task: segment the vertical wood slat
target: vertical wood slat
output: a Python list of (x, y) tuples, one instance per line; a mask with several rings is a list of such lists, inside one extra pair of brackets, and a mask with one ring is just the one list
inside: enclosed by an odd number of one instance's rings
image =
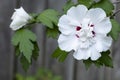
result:
[[(74, 64), (74, 60), (71, 52), (71, 54), (70, 54), (64, 63), (59, 63), (54, 59), (52, 59), (50, 55), (53, 52), (57, 45), (57, 41), (53, 39), (49, 38), (49, 39), (44, 37), (46, 36), (45, 32), (45, 28), (41, 25), (37, 25), (36, 30), (35, 28), (38, 39), (38, 43), (40, 48), (41, 49), (39, 58), (37, 62), (34, 62), (30, 69), (29, 73), (32, 74), (34, 74), (35, 73), (37, 68), (41, 66), (43, 66), (52, 70), (54, 73), (62, 75), (64, 78), (64, 80), (74, 80), (73, 77), (76, 80), (120, 80), (120, 60), (119, 56), (120, 52), (119, 46), (120, 44), (120, 40), (119, 38), (118, 42), (114, 43), (113, 48), (113, 54), (114, 63), (115, 67), (113, 69), (105, 68), (104, 67), (99, 69), (98, 69), (94, 66), (92, 66), (87, 72), (85, 68), (85, 67), (81, 61), (75, 61), (76, 67)], [(13, 72), (13, 60), (14, 54), (12, 53), (10, 41), (10, 34), (11, 29), (7, 28), (9, 27), (10, 19), (11, 16), (13, 11), (14, 1), (10, 0), (11, 1), (6, 0), (2, 0), (0, 4), (0, 37), (1, 35), (0, 44), (1, 45), (0, 52), (0, 79), (3, 80), (12, 80)], [(31, 0), (21, 0), (22, 3), (21, 4), (25, 9), (28, 12), (38, 12), (43, 11), (46, 7), (47, 5), (49, 8), (53, 8), (58, 10), (61, 11), (62, 6), (65, 2), (65, 0), (46, 0), (50, 3), (46, 5), (46, 1), (44, 0), (35, 1)], [(18, 72), (23, 73), (23, 70), (21, 69), (21, 65), (18, 64)], [(119, 22), (120, 24), (120, 15), (118, 14), (116, 15), (117, 19)], [(117, 9), (119, 9), (120, 7), (119, 3), (117, 6)], [(9, 16), (6, 16), (7, 15)]]
[[(118, 40), (113, 42), (113, 48), (112, 46), (113, 50), (112, 48), (113, 53), (112, 56), (113, 56), (114, 64), (114, 69), (112, 71), (112, 80), (120, 80), (120, 48), (119, 50), (120, 42), (120, 35)], [(117, 13), (115, 17), (118, 22), (120, 23), (120, 12), (118, 13)], [(116, 6), (116, 11), (120, 9), (120, 5), (119, 2)], [(116, 0), (116, 1), (120, 1), (120, 0)]]
[(9, 27), (11, 15), (14, 9), (13, 6), (14, 8), (14, 0), (9, 0), (11, 1), (5, 0), (1, 0), (0, 5), (0, 79), (3, 80), (13, 80), (13, 63), (14, 65), (13, 61), (14, 55), (12, 51), (11, 42), (11, 37), (10, 39), (11, 35), (11, 29)]

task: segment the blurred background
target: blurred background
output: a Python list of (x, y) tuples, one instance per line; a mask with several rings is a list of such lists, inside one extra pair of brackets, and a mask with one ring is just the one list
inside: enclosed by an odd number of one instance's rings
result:
[[(50, 8), (55, 9), (59, 11), (62, 11), (62, 7), (65, 3), (68, 0), (0, 0), (0, 80), (120, 80), (120, 39), (117, 41), (113, 42), (112, 50), (112, 54), (111, 55), (113, 59), (114, 63), (114, 67), (113, 69), (104, 67), (98, 68), (93, 65), (91, 66), (89, 70), (86, 70), (84, 64), (83, 65), (82, 61), (75, 61), (77, 60), (73, 59), (72, 54), (69, 55), (65, 61), (66, 62), (61, 63), (59, 62), (55, 59), (51, 58), (51, 55), (57, 46), (57, 40), (51, 38), (47, 38), (46, 36), (45, 27), (42, 25), (40, 25), (36, 24), (34, 30), (38, 38), (38, 42), (40, 49), (40, 55), (38, 60), (33, 62), (33, 63), (28, 72), (26, 74), (23, 70), (19, 62), (19, 58), (18, 60), (15, 56), (13, 45), (12, 47), (11, 42), (11, 37), (13, 33), (13, 32), (9, 27), (10, 22), (11, 22), (10, 18), (11, 18), (13, 11), (14, 13), (14, 8), (17, 8), (21, 6), (29, 13), (36, 12), (38, 13), (44, 10), (45, 9)], [(117, 21), (120, 23), (120, 14), (119, 12), (116, 16)], [(120, 8), (120, 3), (116, 4), (115, 3), (116, 9), (117, 10), (119, 10)], [(120, 1), (120, 0), (112, 0), (113, 2), (117, 1)], [(17, 76), (17, 78), (16, 79), (13, 77)], [(75, 1), (77, 0), (73, 0)]]

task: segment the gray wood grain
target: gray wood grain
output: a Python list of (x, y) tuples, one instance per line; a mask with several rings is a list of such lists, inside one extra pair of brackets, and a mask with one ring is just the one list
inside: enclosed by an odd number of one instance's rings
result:
[[(63, 78), (63, 80), (120, 80), (120, 48), (119, 50), (120, 42), (120, 37), (118, 41), (113, 42), (112, 53), (112, 55), (114, 63), (114, 67), (113, 69), (102, 67), (98, 69), (93, 64), (88, 71), (87, 69), (86, 71), (84, 64), (83, 65), (82, 61), (76, 61), (73, 57), (71, 52), (65, 61), (66, 62), (60, 63), (55, 59), (51, 58), (51, 55), (56, 48), (58, 44), (56, 39), (48, 38), (47, 39), (46, 32), (46, 27), (42, 25), (38, 24), (35, 25), (35, 29), (34, 27), (33, 30), (36, 34), (38, 38), (37, 38), (40, 49), (40, 54), (39, 58), (36, 62), (34, 61), (28, 72), (29, 73), (24, 73), (24, 72), (19, 62), (19, 60), (14, 57), (13, 48), (12, 48), (10, 40), (11, 40), (11, 33), (13, 33), (13, 32), (9, 27), (10, 22), (10, 18), (14, 10), (14, 8), (18, 7), (23, 6), (24, 8), (28, 13), (37, 12), (37, 13), (49, 8), (55, 9), (61, 12), (62, 10), (62, 6), (65, 4), (66, 0), (0, 0), (1, 1), (0, 4), (0, 80), (13, 80), (14, 72), (24, 74), (24, 75), (35, 74), (37, 70), (39, 67), (43, 67), (47, 68), (51, 70), (56, 74), (58, 74), (62, 76)], [(117, 21), (120, 23), (120, 14), (119, 12), (116, 16)], [(116, 8), (117, 10), (120, 9), (120, 4), (117, 4)], [(74, 0), (75, 2), (77, 1), (75, 0)], [(111, 0), (114, 1), (116, 0)]]
[(9, 27), (11, 15), (14, 9), (13, 10), (14, 5), (14, 1), (12, 0), (0, 0), (0, 79), (3, 80), (12, 80), (13, 74), (13, 64), (14, 66), (13, 59), (14, 53), (12, 53), (11, 40), (10, 42), (11, 36), (11, 29)]

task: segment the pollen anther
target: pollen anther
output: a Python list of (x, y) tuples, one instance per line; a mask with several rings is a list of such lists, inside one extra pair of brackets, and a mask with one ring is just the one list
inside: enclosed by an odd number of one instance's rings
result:
[(79, 26), (78, 26), (76, 27), (76, 31), (78, 31), (82, 28)]

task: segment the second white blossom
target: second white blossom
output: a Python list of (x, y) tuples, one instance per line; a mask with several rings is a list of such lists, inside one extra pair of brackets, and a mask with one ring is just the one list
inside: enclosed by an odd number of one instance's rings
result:
[(27, 21), (33, 18), (21, 7), (19, 9), (15, 9), (15, 11), (12, 16), (11, 19), (13, 20), (10, 25), (10, 28), (12, 28), (12, 30), (17, 30), (21, 28), (27, 24), (29, 22)]

